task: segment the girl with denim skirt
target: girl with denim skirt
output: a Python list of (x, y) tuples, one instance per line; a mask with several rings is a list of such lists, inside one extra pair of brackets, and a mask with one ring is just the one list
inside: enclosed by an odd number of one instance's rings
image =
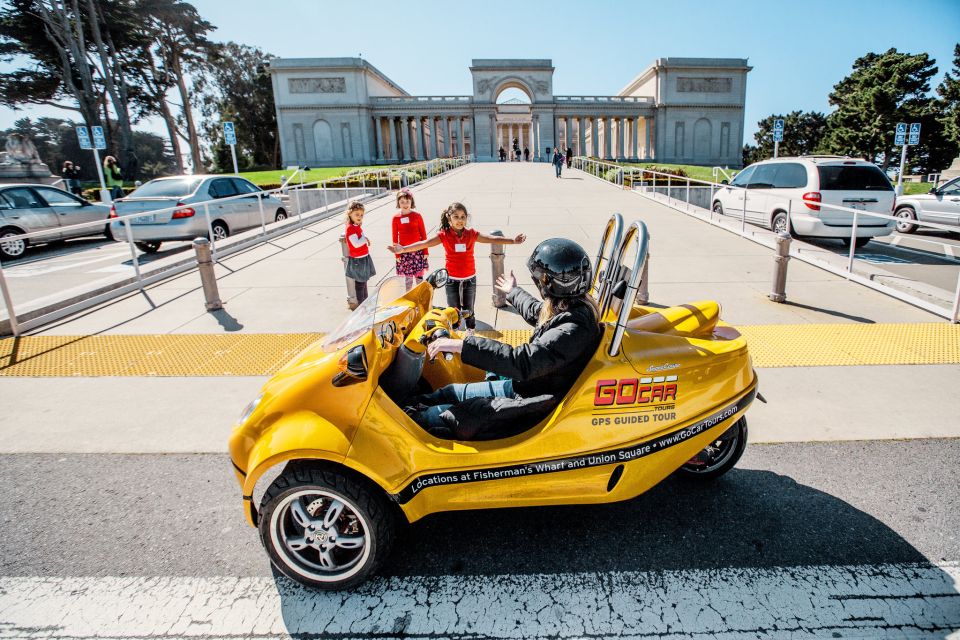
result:
[(345, 267), (345, 275), (355, 281), (355, 290), (358, 305), (368, 297), (367, 281), (376, 273), (372, 259), (369, 254), (370, 241), (363, 233), (362, 222), (365, 211), (364, 206), (360, 201), (355, 200), (348, 203), (345, 237), (349, 253)]

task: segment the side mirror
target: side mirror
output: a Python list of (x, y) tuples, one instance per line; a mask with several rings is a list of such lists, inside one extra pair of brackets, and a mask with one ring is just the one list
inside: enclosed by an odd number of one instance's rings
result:
[(933, 187), (929, 189), (928, 194), (935, 195), (938, 193), (938, 189), (935, 187)]
[(333, 379), (333, 385), (339, 387), (355, 382), (366, 380), (368, 374), (366, 353), (363, 345), (359, 345), (349, 350), (340, 360), (339, 365), (340, 370)]
[(725, 185), (729, 184), (729, 183), (727, 179), (723, 179), (722, 181), (721, 179), (721, 184)]
[(445, 286), (449, 280), (449, 275), (446, 269), (439, 269), (428, 276), (427, 280), (434, 289), (437, 289)]

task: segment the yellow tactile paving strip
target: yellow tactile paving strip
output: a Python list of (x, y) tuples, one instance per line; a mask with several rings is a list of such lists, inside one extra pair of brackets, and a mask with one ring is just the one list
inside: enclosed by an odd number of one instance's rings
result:
[[(109, 376), (216, 376), (270, 375), (323, 334), (318, 333), (295, 334), (238, 334), (59, 336), (32, 336), (0, 340), (0, 376), (45, 377), (68, 376), (94, 377)], [(930, 324), (824, 324), (742, 326), (738, 328), (747, 339), (755, 366), (763, 368), (869, 365), (938, 364), (960, 364), (960, 325)], [(529, 340), (530, 330), (479, 331), (478, 333), (515, 345)]]

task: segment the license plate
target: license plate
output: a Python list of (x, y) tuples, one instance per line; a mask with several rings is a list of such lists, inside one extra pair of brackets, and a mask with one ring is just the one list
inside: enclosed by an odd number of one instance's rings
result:
[(866, 207), (865, 203), (858, 203), (854, 202), (856, 203), (850, 203), (850, 208), (860, 210), (864, 210), (867, 208)]
[(156, 222), (156, 215), (148, 215), (132, 219), (131, 222), (133, 224), (152, 224)]

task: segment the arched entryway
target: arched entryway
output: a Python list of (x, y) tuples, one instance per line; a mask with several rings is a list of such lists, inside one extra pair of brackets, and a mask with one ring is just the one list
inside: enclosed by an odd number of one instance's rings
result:
[(494, 93), (497, 109), (496, 114), (495, 155), (506, 161), (521, 161), (534, 159), (536, 155), (536, 135), (532, 113), (533, 92), (526, 84), (517, 79), (504, 79)]

